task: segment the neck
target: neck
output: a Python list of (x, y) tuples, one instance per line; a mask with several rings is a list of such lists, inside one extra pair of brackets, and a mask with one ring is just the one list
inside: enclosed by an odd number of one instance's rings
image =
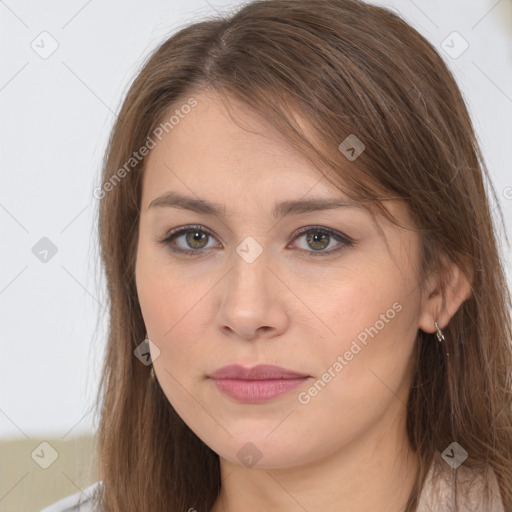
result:
[(325, 512), (373, 512), (377, 510), (384, 512), (403, 512), (417, 476), (419, 460), (406, 439), (404, 420), (400, 429), (391, 424), (389, 429), (376, 432), (368, 432), (358, 440), (331, 453), (326, 457), (306, 465), (275, 469), (246, 468), (221, 458), (220, 463), (222, 484), (220, 493), (210, 512), (233, 512), (241, 510), (248, 512), (258, 512), (262, 510), (269, 512), (321, 510)]

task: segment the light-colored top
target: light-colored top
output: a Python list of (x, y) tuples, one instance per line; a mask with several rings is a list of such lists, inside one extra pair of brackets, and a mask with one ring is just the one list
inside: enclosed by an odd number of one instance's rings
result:
[[(454, 478), (457, 478), (459, 501), (459, 507), (458, 512), (505, 512), (495, 474), (491, 473), (491, 482), (489, 488), (490, 500), (488, 504), (484, 501), (485, 481), (482, 477), (463, 465), (454, 470), (443, 460), (439, 451), (429, 471), (420, 498), (417, 512), (455, 512), (455, 501)], [(62, 499), (45, 508), (39, 512), (103, 512), (95, 506), (95, 492), (103, 482), (99, 481), (81, 491)]]
[(56, 502), (41, 510), (40, 512), (101, 512), (95, 504), (94, 497), (97, 490), (102, 482), (98, 481), (82, 491), (68, 496)]
[[(457, 483), (458, 512), (505, 512), (495, 472), (489, 470), (490, 477), (488, 485), (482, 474), (463, 465), (463, 464), (454, 469), (442, 458), (441, 453), (437, 452), (425, 481), (416, 512), (455, 512), (455, 479)], [(487, 492), (489, 501), (485, 501)]]

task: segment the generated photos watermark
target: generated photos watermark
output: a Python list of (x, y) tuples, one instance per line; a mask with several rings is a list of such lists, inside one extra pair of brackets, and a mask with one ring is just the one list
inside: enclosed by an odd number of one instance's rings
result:
[(394, 302), (392, 306), (384, 313), (380, 314), (379, 319), (371, 326), (366, 328), (358, 334), (351, 344), (349, 350), (345, 351), (343, 355), (338, 355), (336, 360), (308, 390), (300, 392), (297, 398), (300, 403), (304, 405), (310, 403), (311, 399), (318, 395), (332, 379), (336, 377), (363, 348), (367, 346), (369, 337), (373, 339), (404, 307), (398, 302)]
[(196, 99), (192, 97), (171, 115), (167, 121), (162, 123), (153, 130), (151, 135), (147, 137), (145, 143), (127, 159), (123, 166), (118, 169), (101, 187), (98, 187), (93, 190), (93, 196), (97, 199), (102, 199), (109, 192), (134, 168), (149, 154), (149, 151), (155, 148), (158, 142), (154, 140), (162, 141), (164, 133), (168, 134), (172, 130), (187, 116), (198, 103)]

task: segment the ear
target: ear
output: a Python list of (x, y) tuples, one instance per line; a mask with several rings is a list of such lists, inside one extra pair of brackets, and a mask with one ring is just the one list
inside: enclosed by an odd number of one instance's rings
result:
[[(441, 260), (440, 268), (430, 276), (427, 280), (424, 292), (421, 301), (421, 309), (419, 321), (419, 328), (425, 332), (430, 333), (436, 333), (435, 321), (442, 330), (449, 322), (464, 301), (468, 299), (472, 294), (471, 285), (467, 278), (456, 264), (448, 260), (446, 256), (442, 255)], [(445, 297), (442, 293), (443, 285), (445, 290)]]

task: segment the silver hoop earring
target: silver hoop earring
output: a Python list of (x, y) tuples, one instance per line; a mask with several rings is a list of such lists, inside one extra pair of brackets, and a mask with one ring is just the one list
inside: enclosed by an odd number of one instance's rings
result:
[(435, 326), (437, 330), (437, 333), (436, 333), (438, 340), (440, 343), (445, 340), (445, 338), (442, 332), (437, 323), (438, 322), (435, 322)]
[[(435, 326), (437, 330), (436, 335), (439, 343), (441, 343), (445, 341), (445, 337), (442, 331), (438, 325), (437, 321), (435, 321)], [(450, 355), (447, 351), (445, 356), (449, 356)]]

